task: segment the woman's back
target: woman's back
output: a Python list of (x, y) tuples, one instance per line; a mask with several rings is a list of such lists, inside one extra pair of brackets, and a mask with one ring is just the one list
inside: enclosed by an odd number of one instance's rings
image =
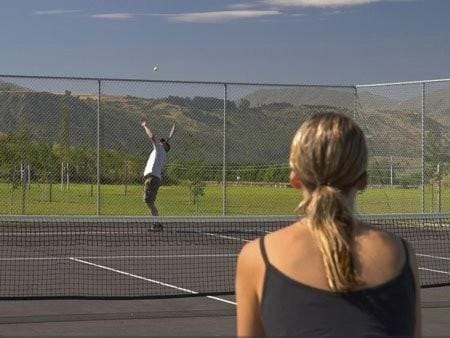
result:
[(361, 286), (349, 292), (343, 293), (332, 292), (328, 286), (322, 255), (312, 234), (307, 226), (301, 222), (262, 238), (259, 243), (258, 264), (262, 264), (265, 271), (259, 282), (258, 296), (261, 306), (261, 317), (265, 333), (269, 336), (316, 336), (321, 335), (344, 336), (393, 335), (412, 336), (414, 332), (415, 289), (413, 278), (404, 246), (399, 239), (388, 234), (363, 225), (358, 227), (355, 236), (355, 259), (361, 282)]
[[(304, 217), (301, 221), (267, 236), (263, 241), (255, 241), (245, 246), (238, 260), (236, 283), (236, 291), (238, 306), (238, 336), (273, 335), (277, 336), (320, 335), (364, 336), (375, 335), (412, 335), (414, 330), (420, 332), (420, 322), (418, 309), (414, 278), (417, 274), (413, 254), (406, 250), (401, 241), (386, 233), (374, 229), (357, 221), (354, 215), (354, 208), (357, 192), (364, 190), (367, 185), (368, 148), (362, 130), (347, 116), (335, 113), (325, 113), (312, 116), (303, 123), (293, 138), (290, 154), (290, 182), (292, 187), (302, 191), (302, 199), (297, 209)], [(408, 259), (413, 263), (414, 274), (409, 266)]]

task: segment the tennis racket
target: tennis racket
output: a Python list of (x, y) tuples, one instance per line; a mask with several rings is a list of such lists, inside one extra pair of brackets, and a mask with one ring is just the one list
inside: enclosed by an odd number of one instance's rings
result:
[(171, 129), (167, 140), (169, 141), (172, 137), (175, 131), (176, 127), (176, 126), (177, 125), (173, 124)]

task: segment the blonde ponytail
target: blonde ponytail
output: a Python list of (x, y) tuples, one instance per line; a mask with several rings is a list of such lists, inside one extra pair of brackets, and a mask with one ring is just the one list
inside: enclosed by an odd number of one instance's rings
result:
[(328, 283), (331, 290), (343, 292), (348, 291), (360, 284), (356, 271), (353, 252), (353, 238), (355, 221), (353, 217), (352, 212), (345, 197), (340, 190), (330, 186), (320, 186), (307, 198), (300, 204), (300, 209), (307, 218), (312, 231), (316, 239), (323, 258)]
[(305, 192), (303, 201), (299, 204), (299, 209), (307, 219), (322, 254), (328, 283), (331, 290), (341, 292), (350, 291), (360, 284), (354, 256), (354, 235), (356, 222), (353, 216), (348, 194), (366, 174), (367, 164), (367, 148), (364, 136), (360, 128), (347, 116), (334, 113), (327, 113), (316, 115), (305, 121), (295, 136), (291, 145), (290, 163), (291, 169), (299, 179)]

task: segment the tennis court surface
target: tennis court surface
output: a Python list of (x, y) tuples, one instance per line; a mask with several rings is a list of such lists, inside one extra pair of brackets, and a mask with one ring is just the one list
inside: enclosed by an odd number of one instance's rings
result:
[[(49, 334), (46, 328), (56, 327), (70, 335), (84, 334), (77, 322), (82, 322), (93, 330), (91, 334), (98, 335), (103, 322), (107, 327), (118, 326), (117, 330), (104, 333), (125, 335), (118, 322), (124, 322), (122, 329), (130, 325), (130, 334), (144, 334), (141, 329), (151, 334), (234, 335), (234, 276), (236, 259), (242, 244), (293, 222), (294, 217), (166, 217), (157, 219), (133, 217), (66, 217), (0, 216), (0, 222), (0, 296), (2, 313), (1, 328), (9, 330), (6, 334), (37, 334)], [(445, 311), (448, 319), (450, 275), (450, 214), (421, 214), (417, 215), (389, 215), (360, 217), (372, 224), (400, 235), (414, 245), (419, 263), (421, 284), (424, 289), (427, 311)], [(155, 221), (163, 224), (163, 232), (150, 229)], [(148, 326), (151, 321), (153, 330), (149, 332)], [(114, 320), (114, 325), (105, 324)]]

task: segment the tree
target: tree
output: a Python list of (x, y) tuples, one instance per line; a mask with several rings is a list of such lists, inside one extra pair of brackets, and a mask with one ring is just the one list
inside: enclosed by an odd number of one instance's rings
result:
[(442, 134), (442, 131), (437, 127), (426, 131), (425, 136), (425, 180), (427, 181), (435, 176), (438, 165), (442, 165), (441, 166), (449, 160), (449, 156), (446, 151), (444, 146), (444, 142), (445, 138)]
[(174, 184), (178, 184), (183, 178), (183, 177), (185, 170), (183, 170), (183, 164), (179, 161), (175, 160), (170, 163), (167, 166), (164, 172), (163, 173), (165, 180), (164, 178), (165, 183), (169, 185)]
[(204, 196), (206, 185), (204, 180), (208, 173), (204, 164), (203, 158), (203, 154), (201, 146), (198, 140), (194, 139), (190, 132), (187, 136), (185, 146), (186, 144), (186, 149), (190, 155), (191, 160), (187, 162), (187, 168), (185, 171), (185, 179), (184, 184), (188, 187), (192, 203), (198, 207), (198, 204), (200, 197)]

